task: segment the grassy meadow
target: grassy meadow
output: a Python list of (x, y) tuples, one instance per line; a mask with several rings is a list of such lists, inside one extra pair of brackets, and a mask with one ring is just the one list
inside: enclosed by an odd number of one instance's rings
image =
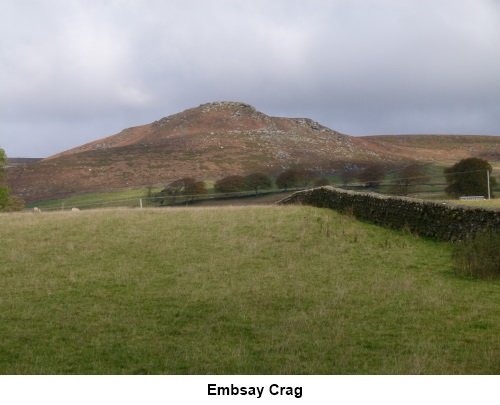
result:
[(133, 209), (0, 215), (0, 374), (500, 374), (500, 281), (482, 281), (456, 277), (451, 270), (451, 246), (367, 224), (329, 210), (307, 207), (273, 207)]

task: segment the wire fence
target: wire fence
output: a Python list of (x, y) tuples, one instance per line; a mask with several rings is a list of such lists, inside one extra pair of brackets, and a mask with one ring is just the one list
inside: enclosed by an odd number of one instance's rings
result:
[[(158, 194), (148, 196), (147, 190), (143, 188), (143, 193), (136, 196), (123, 198), (118, 196), (92, 200), (84, 197), (85, 195), (70, 198), (57, 201), (40, 203), (40, 208), (46, 211), (68, 211), (74, 208), (83, 209), (116, 208), (143, 208), (191, 206), (209, 203), (214, 204), (239, 200), (247, 200), (250, 205), (256, 197), (260, 198), (286, 192), (290, 193), (308, 188), (311, 186), (306, 186), (285, 189), (259, 190), (257, 191), (245, 191), (229, 193), (212, 193), (192, 195), (162, 195)], [(394, 194), (394, 188), (402, 184), (407, 184), (407, 191), (406, 195), (419, 198), (430, 199), (449, 199), (445, 191), (448, 185), (443, 174), (423, 175), (408, 177), (396, 177), (373, 184), (369, 184), (358, 182), (341, 183), (340, 181), (334, 181), (331, 185), (339, 188), (357, 191), (373, 191), (384, 194)], [(472, 171), (449, 173), (451, 175), (484, 172), (486, 176), (499, 179), (498, 183), (490, 190), (491, 196), (500, 195), (500, 170), (494, 170), (489, 176), (484, 169)]]

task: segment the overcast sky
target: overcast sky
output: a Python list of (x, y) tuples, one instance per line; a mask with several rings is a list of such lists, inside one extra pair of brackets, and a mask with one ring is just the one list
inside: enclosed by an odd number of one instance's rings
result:
[(500, 135), (500, 0), (0, 0), (0, 145), (10, 157), (44, 157), (118, 132), (127, 127), (141, 125), (207, 102), (218, 101), (239, 101), (251, 104), (268, 115), (311, 118), (335, 130), (351, 135), (433, 133)]

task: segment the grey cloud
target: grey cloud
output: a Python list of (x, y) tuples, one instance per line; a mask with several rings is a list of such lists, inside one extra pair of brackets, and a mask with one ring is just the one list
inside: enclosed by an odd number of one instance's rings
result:
[(44, 156), (114, 133), (128, 126), (139, 125), (205, 102), (220, 100), (234, 100), (248, 102), (269, 115), (307, 116), (344, 133), (358, 135), (389, 133), (462, 133), (499, 135), (500, 77), (500, 7), (492, 0), (446, 0), (438, 2), (427, 0), (319, 0), (312, 2), (283, 0), (265, 1), (216, 0), (209, 2), (192, 0), (172, 1), (146, 0), (88, 2), (83, 0), (4, 0), (0, 5), (0, 65), (3, 75), (0, 85), (0, 145), (9, 155)]

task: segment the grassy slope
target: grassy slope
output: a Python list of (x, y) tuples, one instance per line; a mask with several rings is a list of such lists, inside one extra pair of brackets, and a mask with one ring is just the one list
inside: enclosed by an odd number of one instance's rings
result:
[(330, 211), (306, 207), (89, 211), (80, 213), (13, 214), (0, 216), (0, 228), (4, 236), (0, 251), (0, 374), (140, 373), (213, 374), (407, 374), (500, 373), (500, 282), (482, 282), (456, 278), (450, 271), (450, 246), (382, 229)]

